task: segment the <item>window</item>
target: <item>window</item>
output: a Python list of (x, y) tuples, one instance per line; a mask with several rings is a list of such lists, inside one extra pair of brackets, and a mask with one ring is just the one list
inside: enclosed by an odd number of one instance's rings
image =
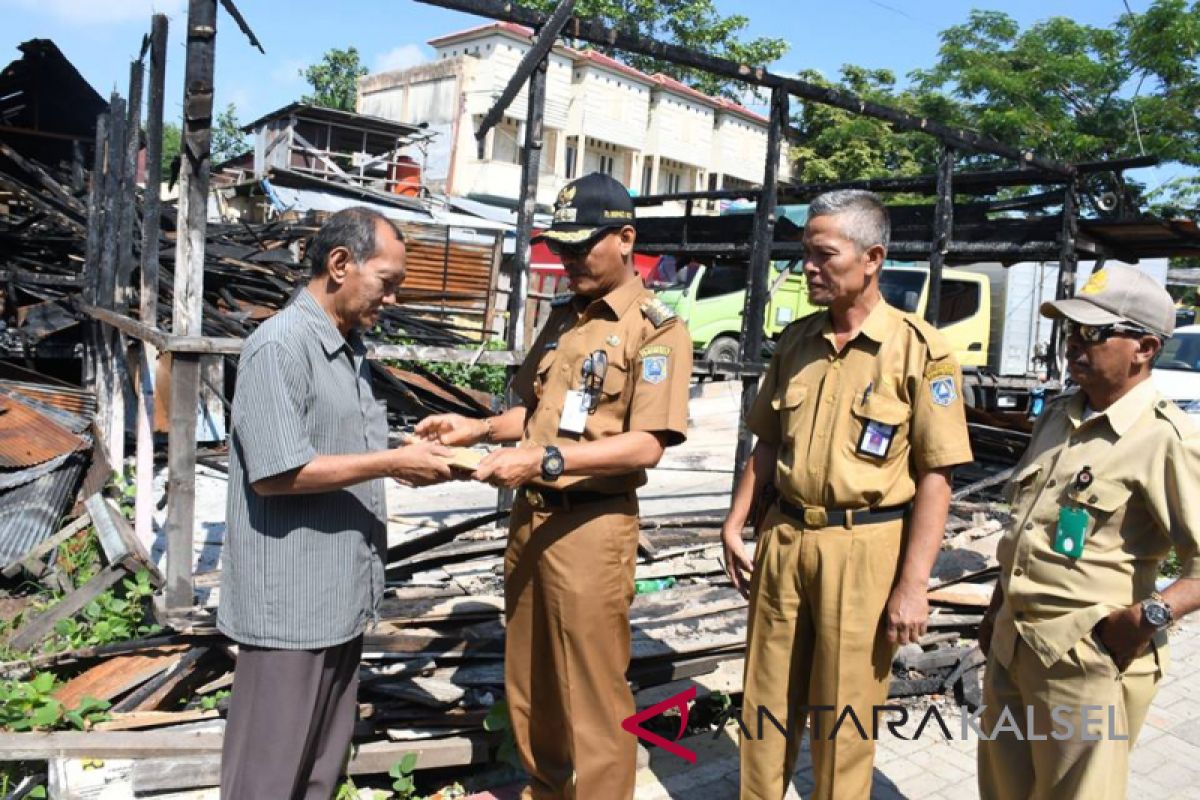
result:
[(564, 174), (567, 179), (574, 179), (576, 175), (576, 170), (577, 150), (575, 144), (567, 144), (565, 151), (565, 161)]
[(652, 195), (652, 188), (653, 168), (652, 163), (644, 163), (641, 190), (641, 195)]
[(680, 192), (681, 180), (682, 176), (677, 173), (667, 173), (667, 194), (676, 194)]
[(885, 269), (881, 272), (880, 283), (880, 289), (884, 299), (888, 304), (903, 311), (911, 313), (916, 311), (927, 276), (925, 273), (905, 270), (893, 270)]
[(747, 265), (743, 262), (738, 263), (716, 263), (710, 269), (706, 271), (697, 290), (697, 299), (704, 299), (733, 293), (746, 290), (747, 284)]
[(614, 161), (612, 156), (604, 155), (599, 156), (599, 172), (600, 172), (611, 177), (614, 169)]
[(943, 280), (941, 290), (941, 300), (937, 320), (937, 327), (945, 327), (967, 319), (976, 313), (980, 306), (980, 285), (976, 282), (953, 280)]

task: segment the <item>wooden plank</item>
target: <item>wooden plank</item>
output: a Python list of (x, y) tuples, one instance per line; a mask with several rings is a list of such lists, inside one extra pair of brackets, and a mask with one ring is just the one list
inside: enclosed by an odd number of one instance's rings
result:
[(211, 649), (203, 646), (191, 649), (168, 669), (114, 706), (114, 710), (120, 712), (137, 712), (161, 710), (163, 705), (171, 698), (177, 694), (180, 687), (194, 677), (199, 663)]
[(928, 592), (928, 599), (932, 602), (937, 602), (958, 605), (985, 608), (989, 605), (994, 589), (994, 583), (978, 584), (963, 582), (948, 588), (941, 588)]
[(101, 731), (122, 731), (161, 727), (218, 718), (220, 717), (220, 711), (215, 709), (195, 709), (178, 712), (156, 711), (144, 711), (128, 713), (112, 713), (109, 720), (95, 724), (92, 730)]
[(9, 578), (14, 578), (23, 571), (36, 578), (40, 577), (45, 573), (47, 566), (43, 559), (54, 549), (81, 531), (86, 529), (91, 523), (90, 516), (85, 512), (70, 524), (23, 556), (4, 567), (0, 573)]
[(195, 601), (192, 580), (196, 458), (195, 435), (197, 420), (196, 412), (199, 393), (200, 363), (197, 356), (177, 354), (172, 361), (170, 419), (170, 431), (168, 443), (168, 503), (166, 528), (167, 552), (165, 600), (168, 613), (177, 613), (192, 607)]
[(110, 658), (91, 668), (69, 681), (53, 693), (67, 707), (76, 707), (85, 696), (100, 700), (110, 700), (168, 669), (182, 658), (186, 646), (178, 645), (163, 648), (156, 653), (127, 655)]
[(55, 605), (27, 622), (9, 637), (8, 646), (17, 651), (29, 650), (53, 633), (54, 627), (59, 620), (71, 617), (78, 613), (101, 594), (128, 574), (128, 567), (123, 563), (108, 565), (79, 589), (65, 597)]
[(206, 732), (181, 732), (168, 729), (163, 731), (145, 732), (98, 732), (0, 733), (0, 761), (45, 760), (51, 758), (145, 758), (186, 756), (210, 753), (219, 757), (223, 734)]

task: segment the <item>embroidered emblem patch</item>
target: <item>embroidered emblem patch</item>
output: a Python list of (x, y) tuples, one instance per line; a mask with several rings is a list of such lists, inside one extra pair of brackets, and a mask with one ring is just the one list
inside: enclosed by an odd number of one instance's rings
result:
[(958, 397), (953, 377), (940, 377), (932, 381), (930, 385), (931, 396), (935, 404), (942, 406), (948, 406), (958, 398)]
[(668, 370), (668, 360), (666, 356), (658, 355), (654, 355), (644, 359), (642, 363), (642, 380), (651, 384), (659, 384), (667, 378)]
[(1086, 284), (1080, 291), (1079, 294), (1089, 295), (1096, 294), (1105, 290), (1108, 284), (1108, 274), (1102, 270), (1093, 272)]

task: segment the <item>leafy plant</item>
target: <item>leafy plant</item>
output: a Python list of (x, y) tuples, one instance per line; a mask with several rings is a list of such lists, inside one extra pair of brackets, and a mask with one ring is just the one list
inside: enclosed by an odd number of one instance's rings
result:
[(231, 695), (231, 691), (227, 689), (222, 689), (211, 695), (207, 695), (200, 698), (198, 705), (203, 710), (212, 710), (217, 708), (221, 701), (227, 698)]
[(121, 595), (114, 588), (106, 591), (86, 606), (79, 617), (62, 619), (55, 626), (56, 637), (45, 646), (43, 650), (70, 649), (100, 645), (154, 634), (161, 630), (161, 626), (143, 624), (146, 600), (155, 592), (147, 570), (139, 570), (133, 577), (124, 579), (121, 584)]
[(507, 701), (499, 700), (492, 705), (485, 718), (483, 724), (485, 731), (501, 734), (502, 738), (497, 750), (497, 758), (501, 761), (515, 767), (520, 768), (521, 764), (516, 748)]
[(389, 771), (389, 776), (393, 778), (392, 788), (396, 792), (395, 796), (401, 800), (409, 800), (416, 796), (416, 787), (412, 775), (415, 770), (418, 758), (417, 754), (409, 752), (405, 754)]
[(15, 732), (39, 730), (45, 731), (74, 728), (78, 730), (88, 730), (95, 722), (108, 718), (105, 713), (110, 703), (85, 696), (75, 708), (69, 708), (52, 695), (58, 681), (52, 673), (42, 671), (26, 681), (11, 680), (0, 682), (0, 728)]

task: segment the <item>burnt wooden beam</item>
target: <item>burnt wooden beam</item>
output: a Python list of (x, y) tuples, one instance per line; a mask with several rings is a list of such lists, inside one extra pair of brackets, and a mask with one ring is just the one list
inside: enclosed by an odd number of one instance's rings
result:
[(953, 229), (953, 176), (954, 150), (948, 146), (944, 146), (939, 157), (937, 179), (937, 198), (934, 213), (932, 244), (929, 253), (929, 279), (925, 320), (936, 327), (940, 312), (942, 277)]
[(541, 28), (530, 48), (525, 53), (517, 68), (497, 100), (482, 119), (475, 133), (481, 159), (487, 134), (502, 118), (504, 113), (518, 95), (520, 90), (539, 68), (544, 69), (543, 65), (574, 8), (576, 0), (562, 0)]
[[(1056, 299), (1060, 300), (1074, 295), (1078, 258), (1077, 244), (1078, 230), (1078, 192), (1076, 184), (1069, 184), (1064, 195), (1062, 213), (1062, 227), (1060, 243), (1058, 284), (1056, 290)], [(1061, 319), (1054, 319), (1052, 323), (1050, 343), (1051, 347), (1047, 363), (1048, 378), (1052, 380), (1060, 377), (1059, 361), (1058, 356), (1065, 346), (1064, 326)]]
[[(770, 89), (782, 89), (796, 97), (888, 122), (897, 130), (925, 133), (959, 149), (990, 153), (1057, 173), (1073, 175), (1072, 167), (1005, 144), (969, 130), (957, 128), (863, 99), (849, 93), (774, 74), (764, 68), (742, 64), (643, 36), (634, 31), (612, 29), (597, 21), (570, 17), (564, 33), (572, 39), (643, 55)], [(501, 0), (418, 0), (427, 4), (537, 28), (545, 24), (549, 15)]]
[(265, 50), (240, 11), (232, 0), (221, 0), (221, 4), (231, 16), (240, 29), (247, 37), (250, 44), (258, 49), (261, 53), (265, 55)]
[[(186, 60), (184, 84), (182, 147), (174, 284), (173, 333), (177, 336), (202, 336), (204, 261), (207, 201), (210, 178), (214, 64), (218, 0), (190, 0), (186, 36)], [(195, 450), (196, 412), (199, 396), (200, 360), (197, 356), (179, 353), (173, 358), (168, 451), (167, 574), (164, 598), (168, 612), (192, 607), (194, 599), (192, 573), (196, 454)]]
[[(763, 337), (763, 321), (767, 299), (767, 278), (770, 267), (776, 219), (776, 189), (783, 129), (788, 117), (788, 94), (781, 88), (775, 88), (772, 93), (762, 192), (756, 205), (749, 268), (747, 295), (743, 315), (739, 360), (744, 363), (753, 363), (762, 361)], [(743, 380), (741, 407), (734, 470), (734, 487), (750, 457), (753, 437), (746, 422), (757, 396), (758, 380), (753, 376), (745, 376)]]

